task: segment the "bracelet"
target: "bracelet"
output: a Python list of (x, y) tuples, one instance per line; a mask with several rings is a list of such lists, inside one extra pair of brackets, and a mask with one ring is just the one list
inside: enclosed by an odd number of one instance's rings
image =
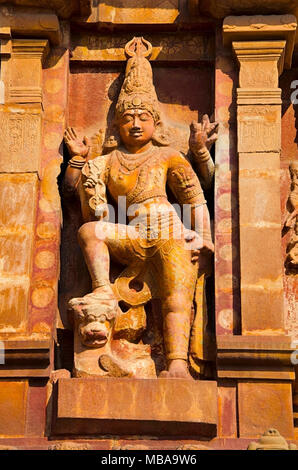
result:
[(208, 161), (210, 158), (210, 154), (207, 148), (205, 148), (205, 149), (194, 152), (193, 152), (195, 156), (199, 158), (200, 163), (204, 163)]
[(68, 165), (73, 168), (80, 169), (82, 169), (86, 162), (86, 159), (79, 155), (75, 155), (69, 160)]

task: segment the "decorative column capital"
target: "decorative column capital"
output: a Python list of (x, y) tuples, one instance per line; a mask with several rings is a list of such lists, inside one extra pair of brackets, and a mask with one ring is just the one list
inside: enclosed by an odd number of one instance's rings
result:
[(33, 59), (35, 58), (41, 60), (42, 64), (44, 60), (49, 51), (49, 45), (47, 39), (21, 39), (13, 39), (12, 44), (12, 50), (13, 54), (19, 58), (27, 59)]
[(254, 40), (256, 41), (233, 41), (232, 43), (233, 49), (236, 55), (238, 60), (241, 65), (246, 62), (253, 62), (257, 61), (268, 62), (276, 62), (278, 67), (278, 71), (279, 75), (283, 72), (285, 59), (286, 40), (260, 41)]
[[(263, 92), (261, 98), (261, 104), (280, 104), (280, 90), (278, 86), (279, 77), (283, 71), (285, 62), (285, 58), (286, 40), (260, 41), (233, 41), (232, 46), (240, 66), (239, 79), (240, 90), (251, 89), (253, 94), (256, 94), (258, 89)], [(272, 95), (268, 97), (265, 92), (269, 89), (279, 92), (279, 101), (272, 102)], [(237, 104), (247, 104), (243, 102)]]
[[(42, 64), (49, 50), (48, 39), (25, 39), (12, 39), (12, 51), (10, 73), (9, 93), (8, 102), (23, 103), (41, 103), (42, 99), (42, 88), (41, 84), (42, 80)], [(20, 74), (21, 69), (22, 73)]]
[[(281, 46), (276, 43), (285, 41), (284, 48), (284, 66), (287, 70), (291, 68), (292, 57), (295, 43), (295, 35), (297, 27), (297, 21), (294, 15), (286, 14), (288, 15), (265, 15), (243, 16), (230, 16), (226, 17), (223, 23), (223, 41), (225, 46), (237, 42), (237, 50), (242, 50), (242, 56), (245, 55), (245, 48), (247, 55), (252, 57), (256, 53), (262, 54), (262, 46), (265, 57), (271, 54), (278, 54), (278, 50)], [(262, 41), (264, 45), (257, 46), (256, 41)], [(251, 48), (250, 47), (248, 41), (250, 42)], [(240, 46), (241, 42), (244, 45)]]
[(10, 29), (13, 36), (33, 38), (46, 38), (55, 46), (59, 45), (61, 40), (61, 34), (59, 20), (55, 14), (36, 8), (25, 7), (19, 8), (18, 6), (10, 5), (0, 6), (0, 39), (2, 30)]

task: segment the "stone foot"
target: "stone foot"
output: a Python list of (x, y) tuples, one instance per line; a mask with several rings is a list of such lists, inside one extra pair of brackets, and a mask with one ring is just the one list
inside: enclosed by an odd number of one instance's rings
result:
[(95, 289), (91, 293), (87, 294), (83, 297), (74, 298), (69, 301), (69, 307), (74, 308), (81, 305), (86, 305), (97, 304), (103, 301), (108, 302), (112, 305), (116, 307), (117, 305), (117, 300), (113, 291), (110, 285), (106, 285)]
[(168, 370), (166, 371), (162, 371), (159, 376), (159, 378), (181, 378), (190, 380), (194, 380), (192, 376), (190, 375), (187, 364), (187, 361), (179, 359), (175, 359), (170, 361)]
[(129, 375), (129, 373), (121, 363), (122, 362), (112, 356), (107, 354), (104, 354), (99, 357), (99, 363), (102, 368), (107, 372), (108, 372), (111, 377), (124, 377)]
[(69, 301), (69, 305), (70, 309), (82, 315), (82, 312), (85, 316), (92, 315), (98, 317), (102, 314), (104, 314), (107, 320), (111, 320), (116, 317), (118, 308), (118, 302), (110, 286), (104, 286), (94, 290), (92, 293), (88, 294), (83, 297), (74, 298)]

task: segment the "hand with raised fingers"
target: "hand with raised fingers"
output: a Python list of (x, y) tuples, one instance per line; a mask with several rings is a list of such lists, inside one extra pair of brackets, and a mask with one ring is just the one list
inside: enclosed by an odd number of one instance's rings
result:
[(205, 114), (202, 119), (201, 123), (197, 123), (194, 121), (190, 124), (190, 129), (189, 148), (195, 155), (205, 150), (209, 150), (218, 137), (217, 130), (218, 132), (218, 123), (216, 122), (211, 123), (207, 114)]
[(193, 264), (197, 264), (200, 272), (204, 272), (206, 276), (210, 276), (212, 274), (213, 266), (213, 261), (214, 245), (211, 239), (209, 240), (204, 239), (197, 233), (191, 230), (186, 230), (184, 234), (187, 249), (191, 250), (191, 261)]
[(74, 128), (70, 127), (69, 127), (65, 130), (64, 135), (64, 140), (66, 144), (71, 156), (78, 155), (79, 155), (84, 158), (86, 158), (88, 154), (91, 145), (89, 139), (85, 136), (82, 141), (78, 136)]

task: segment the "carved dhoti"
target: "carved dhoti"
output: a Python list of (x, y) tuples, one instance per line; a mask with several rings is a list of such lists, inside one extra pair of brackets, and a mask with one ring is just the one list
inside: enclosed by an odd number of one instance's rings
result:
[(196, 282), (198, 266), (191, 262), (191, 252), (184, 238), (184, 228), (177, 214), (171, 208), (170, 213), (165, 212), (152, 215), (145, 225), (143, 218), (139, 217), (135, 224), (130, 226), (98, 222), (100, 233), (105, 232), (105, 241), (108, 246), (110, 254), (116, 260), (128, 265), (138, 259), (146, 271), (150, 273), (155, 289), (153, 296), (160, 299), (162, 307), (164, 341), (167, 359), (187, 359), (188, 354), (191, 310)]

